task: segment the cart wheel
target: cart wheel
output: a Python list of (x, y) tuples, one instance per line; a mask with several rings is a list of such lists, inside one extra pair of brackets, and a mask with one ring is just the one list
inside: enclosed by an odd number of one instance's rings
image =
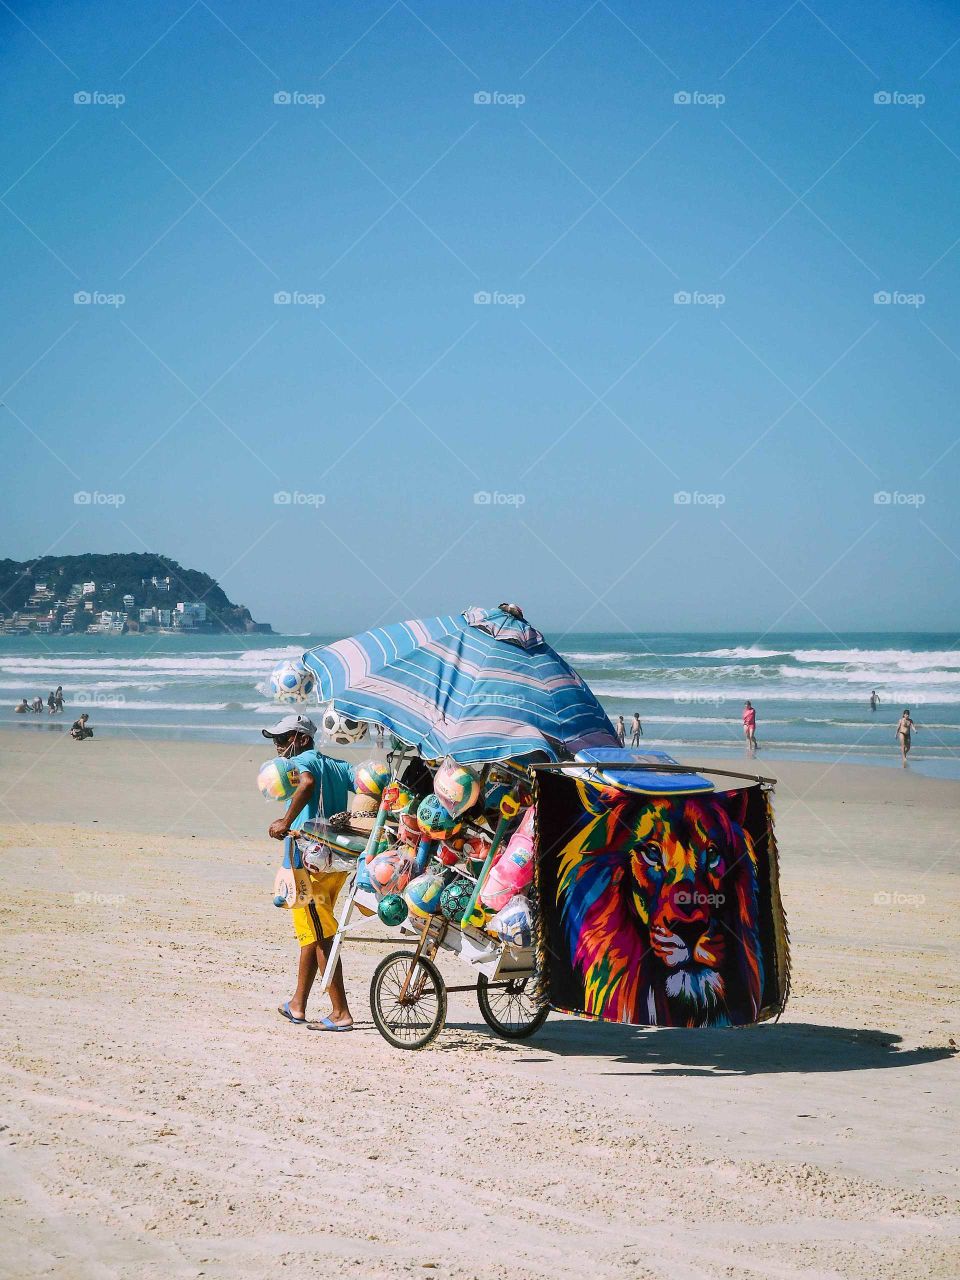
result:
[[(422, 955), (415, 963), (411, 951), (397, 951), (384, 958), (376, 968), (371, 982), (370, 1001), (373, 1019), (381, 1035), (394, 1047), (412, 1050), (422, 1049), (434, 1040), (444, 1025), (447, 1007), (447, 996), (443, 979), (434, 963)], [(406, 982), (406, 993), (401, 994)]]
[(542, 1027), (550, 1012), (549, 1006), (537, 1003), (532, 996), (533, 977), (529, 977), (506, 980), (505, 985), (496, 984), (491, 986), (483, 974), (478, 976), (477, 994), (480, 1011), (488, 1026), (502, 1038), (519, 1040), (533, 1035)]

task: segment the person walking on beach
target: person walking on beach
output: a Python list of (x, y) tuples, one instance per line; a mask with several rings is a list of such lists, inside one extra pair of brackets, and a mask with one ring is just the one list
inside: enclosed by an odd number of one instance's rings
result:
[(64, 706), (64, 699), (62, 685), (58, 685), (54, 695), (55, 701), (55, 705), (57, 713), (62, 713)]
[(745, 703), (742, 717), (745, 737), (749, 753), (754, 755), (759, 748), (756, 739), (756, 712), (751, 702), (749, 700)]
[(876, 691), (877, 690), (872, 690), (869, 701), (871, 712), (876, 712), (877, 707), (880, 703), (880, 699)]
[(639, 712), (635, 712), (633, 716), (631, 727), (631, 747), (638, 747), (640, 744), (640, 737), (644, 735), (640, 719)]
[(47, 701), (48, 713), (53, 716), (56, 712), (56, 699), (54, 691), (51, 690), (48, 695)]
[(911, 718), (909, 709), (904, 709), (897, 726), (896, 735), (900, 745), (902, 758), (902, 767), (907, 768), (907, 756), (911, 749), (912, 734), (917, 727)]
[[(284, 816), (270, 824), (269, 837), (284, 842), (283, 866), (291, 868), (303, 866), (292, 835), (307, 819), (331, 816), (347, 809), (347, 795), (354, 786), (353, 766), (320, 753), (313, 747), (318, 728), (306, 715), (292, 713), (283, 717), (272, 729), (261, 731), (272, 742), (277, 752), (299, 771), (299, 785), (290, 800)], [(347, 872), (319, 873), (308, 871), (314, 900), (307, 907), (291, 909), (293, 928), (300, 946), (297, 983), (294, 994), (277, 1011), (292, 1024), (305, 1025), (307, 1004), (318, 970), (326, 961), (337, 927), (334, 906)], [(348, 1031), (353, 1029), (353, 1019), (347, 1002), (341, 965), (339, 961), (328, 989), (332, 1012), (313, 1025), (316, 1030)]]
[(622, 714), (617, 716), (616, 729), (616, 734), (621, 747), (625, 746), (625, 738), (626, 732), (624, 719)]

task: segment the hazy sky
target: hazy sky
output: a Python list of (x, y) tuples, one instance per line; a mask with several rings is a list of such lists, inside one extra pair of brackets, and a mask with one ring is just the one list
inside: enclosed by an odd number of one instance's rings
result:
[(960, 404), (960, 11), (951, 3), (538, 3), (273, 3), (266, 0), (74, 4), (16, 1), (0, 6), (0, 254), (4, 263), (0, 387), (5, 486), (0, 555), (155, 550), (218, 576), (228, 594), (280, 628), (345, 631), (396, 618), (515, 598), (535, 622), (550, 629), (949, 628), (958, 624)]

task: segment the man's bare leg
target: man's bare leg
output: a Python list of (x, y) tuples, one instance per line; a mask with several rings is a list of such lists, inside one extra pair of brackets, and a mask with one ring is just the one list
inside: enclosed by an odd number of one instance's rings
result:
[[(342, 965), (339, 958), (327, 991), (331, 1001), (330, 1019), (338, 1025), (352, 1025), (353, 1019), (348, 1006), (343, 979)], [(315, 963), (323, 967), (332, 947), (333, 939), (324, 937), (317, 944), (315, 952)]]
[(317, 949), (314, 944), (309, 944), (300, 948), (297, 985), (296, 991), (289, 1001), (289, 1008), (292, 1015), (297, 1018), (305, 1018), (308, 998), (317, 973), (318, 966)]

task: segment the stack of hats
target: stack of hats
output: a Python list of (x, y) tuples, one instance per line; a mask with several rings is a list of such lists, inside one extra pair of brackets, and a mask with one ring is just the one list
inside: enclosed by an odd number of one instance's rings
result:
[(374, 828), (378, 805), (378, 801), (372, 797), (360, 794), (353, 797), (349, 810), (332, 815), (328, 820), (331, 830), (341, 833), (368, 836)]

